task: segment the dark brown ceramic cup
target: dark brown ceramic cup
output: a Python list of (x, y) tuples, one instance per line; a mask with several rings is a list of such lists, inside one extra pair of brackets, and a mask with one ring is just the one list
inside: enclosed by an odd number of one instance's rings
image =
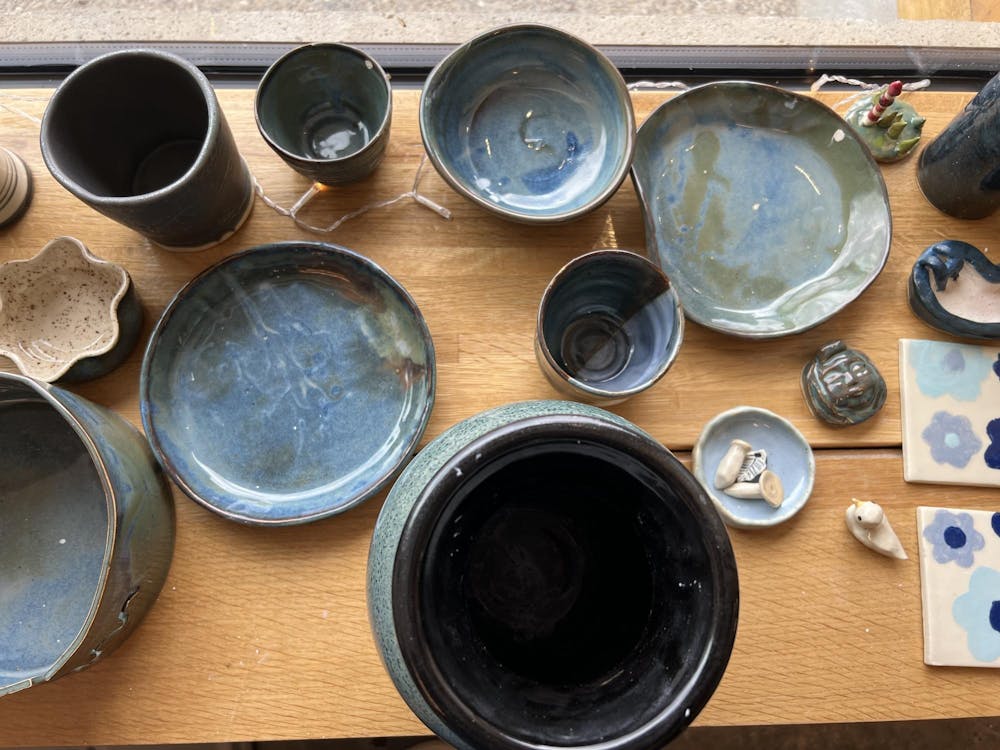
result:
[(254, 192), (250, 173), (240, 155), (210, 82), (194, 65), (174, 55), (154, 50), (137, 49), (110, 53), (85, 64), (69, 75), (51, 98), (41, 124), (41, 151), (49, 171), (65, 188), (99, 212), (171, 250), (198, 250), (224, 241), (241, 226), (252, 208)]

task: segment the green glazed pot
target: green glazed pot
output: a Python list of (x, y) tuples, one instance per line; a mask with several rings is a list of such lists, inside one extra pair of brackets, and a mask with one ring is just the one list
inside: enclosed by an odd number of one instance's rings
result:
[(712, 694), (728, 663), (737, 624), (738, 586), (734, 558), (724, 526), (699, 483), (669, 451), (630, 422), (595, 407), (561, 400), (511, 404), (473, 416), (443, 433), (414, 459), (393, 487), (378, 518), (369, 557), (368, 606), (377, 646), (395, 685), (412, 710), (441, 738), (460, 750), (563, 748), (660, 748), (691, 722)]

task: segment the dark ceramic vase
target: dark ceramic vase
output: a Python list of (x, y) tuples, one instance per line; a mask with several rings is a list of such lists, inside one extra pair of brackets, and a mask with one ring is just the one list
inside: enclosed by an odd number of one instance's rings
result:
[(1000, 73), (988, 83), (921, 154), (917, 174), (920, 187), (928, 201), (942, 212), (963, 219), (974, 219), (986, 217), (1000, 208)]
[(670, 452), (629, 422), (597, 408), (571, 402), (541, 401), (508, 405), (474, 416), (440, 435), (408, 466), (390, 493), (377, 522), (368, 566), (368, 604), (377, 644), (392, 679), (409, 706), (436, 734), (459, 750), (567, 748), (659, 749), (691, 722), (711, 696), (727, 665), (736, 631), (738, 600), (737, 571), (726, 530), (699, 483)]

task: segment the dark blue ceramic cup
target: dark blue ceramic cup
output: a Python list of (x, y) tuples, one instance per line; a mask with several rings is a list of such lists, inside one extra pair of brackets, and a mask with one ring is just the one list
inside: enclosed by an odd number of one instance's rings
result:
[(83, 202), (112, 219), (139, 232), (158, 245), (170, 250), (199, 250), (226, 240), (243, 224), (252, 209), (254, 193), (249, 171), (239, 153), (212, 86), (198, 68), (178, 56), (154, 50), (140, 49), (110, 53), (86, 63), (67, 77), (50, 99), (41, 124), (41, 153), (53, 177)]
[(666, 275), (647, 259), (628, 251), (608, 249), (595, 251), (576, 258), (561, 269), (548, 285), (539, 307), (535, 343), (536, 357), (543, 372), (554, 387), (568, 396), (591, 403), (610, 404), (619, 402), (651, 386), (665, 374), (675, 359), (683, 338), (684, 317), (675, 291)]
[(275, 62), (261, 80), (255, 101), (256, 125), (269, 146), (293, 169), (319, 183), (333, 185), (357, 181), (369, 175), (383, 159), (389, 138), (392, 98), (388, 76), (373, 58), (356, 48), (344, 44), (325, 43), (307, 45), (292, 50)]

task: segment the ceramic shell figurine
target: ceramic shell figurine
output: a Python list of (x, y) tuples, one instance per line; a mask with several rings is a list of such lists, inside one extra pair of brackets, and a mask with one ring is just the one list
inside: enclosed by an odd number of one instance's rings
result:
[(844, 117), (869, 148), (874, 158), (880, 162), (892, 162), (900, 160), (913, 151), (919, 142), (925, 118), (918, 115), (912, 105), (897, 99), (903, 88), (901, 81), (894, 81), (889, 86), (877, 89), (870, 95), (864, 96), (848, 109)]
[(957, 240), (945, 240), (926, 248), (914, 264), (908, 286), (908, 301), (915, 315), (932, 327), (952, 335), (985, 340), (1000, 340), (1000, 265), (992, 263), (976, 246)]
[(908, 559), (908, 555), (903, 548), (884, 513), (883, 509), (876, 502), (852, 499), (852, 505), (846, 509), (845, 519), (847, 526), (855, 538), (867, 547), (883, 555), (900, 559)]
[(22, 216), (27, 209), (33, 196), (31, 173), (23, 160), (10, 150), (0, 147), (0, 228), (14, 223)]
[(806, 403), (814, 416), (831, 424), (840, 425), (853, 425), (867, 420), (879, 411), (885, 403), (887, 394), (885, 381), (874, 364), (863, 352), (847, 347), (842, 341), (838, 340), (824, 345), (802, 371), (801, 384)]

